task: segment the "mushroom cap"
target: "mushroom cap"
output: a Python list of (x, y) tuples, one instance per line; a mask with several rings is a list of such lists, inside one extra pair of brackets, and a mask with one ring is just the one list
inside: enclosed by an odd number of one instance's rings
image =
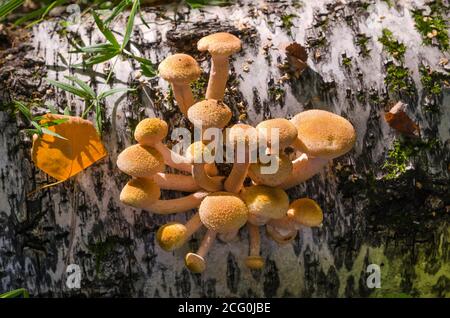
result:
[(207, 228), (218, 233), (225, 233), (237, 230), (243, 226), (247, 222), (248, 212), (247, 206), (245, 204), (237, 195), (226, 192), (216, 192), (208, 195), (201, 203), (199, 209), (199, 215), (202, 222)]
[(127, 148), (120, 153), (117, 160), (117, 165), (120, 170), (125, 173), (134, 177), (150, 177), (159, 172), (162, 172), (165, 168), (163, 156), (155, 149), (151, 147), (137, 144), (138, 145), (133, 145)]
[(193, 253), (187, 253), (185, 257), (185, 264), (188, 269), (192, 272), (195, 273), (202, 273), (206, 268), (206, 263), (204, 259), (204, 258), (197, 254)]
[(255, 185), (244, 189), (240, 195), (244, 201), (248, 208), (249, 214), (264, 218), (277, 219), (285, 216), (289, 208), (289, 198), (285, 191), (280, 188), (264, 186), (265, 185)]
[(179, 83), (189, 83), (199, 78), (201, 74), (201, 69), (196, 60), (192, 57), (186, 54), (174, 54), (164, 59), (159, 65), (158, 70), (161, 77), (166, 80), (170, 82)]
[(249, 168), (248, 174), (251, 179), (257, 184), (265, 185), (273, 187), (277, 186), (283, 183), (291, 174), (293, 169), (293, 165), (291, 160), (285, 155), (281, 155), (276, 157), (278, 164), (278, 169), (275, 173), (269, 174), (263, 174), (260, 169), (264, 166), (269, 166), (270, 162), (266, 164), (262, 164), (261, 162), (251, 164)]
[(227, 128), (225, 132), (225, 137), (227, 141), (231, 144), (236, 144), (241, 142), (244, 143), (250, 143), (252, 142), (257, 143), (258, 134), (256, 129), (252, 126), (245, 124), (243, 124), (239, 123), (234, 125), (230, 128)]
[(220, 101), (212, 99), (208, 99), (197, 103), (191, 106), (188, 111), (188, 118), (191, 123), (204, 129), (207, 129), (213, 127), (220, 128), (224, 128), (228, 124), (231, 119), (232, 113), (229, 107)]
[(181, 247), (185, 243), (186, 239), (187, 231), (186, 226), (180, 223), (175, 222), (171, 222), (164, 225), (159, 228), (156, 234), (156, 239), (161, 248), (166, 251), (172, 251)]
[(197, 44), (198, 51), (209, 51), (211, 55), (221, 55), (228, 56), (237, 52), (241, 50), (241, 43), (240, 39), (233, 35), (229, 33), (223, 32), (212, 34), (204, 37), (199, 40)]
[(279, 149), (283, 149), (291, 145), (296, 139), (298, 134), (297, 129), (289, 120), (282, 118), (276, 118), (274, 119), (270, 119), (259, 123), (256, 127), (260, 135), (267, 143), (270, 147), (272, 145), (271, 134), (272, 129), (279, 129)]
[(248, 268), (256, 270), (264, 267), (264, 259), (260, 256), (248, 256), (245, 261), (245, 264)]
[(160, 189), (156, 182), (151, 179), (145, 178), (137, 178), (131, 180), (125, 185), (120, 194), (120, 201), (123, 203), (136, 208), (143, 209), (157, 201), (160, 197)]
[(290, 204), (289, 209), (287, 213), (289, 217), (299, 224), (309, 227), (317, 227), (322, 223), (323, 219), (323, 213), (320, 207), (314, 200), (307, 198), (302, 198), (296, 200)]
[(279, 232), (276, 227), (272, 226), (271, 224), (267, 224), (266, 227), (266, 232), (269, 236), (272, 239), (278, 243), (278, 244), (283, 245), (288, 243), (294, 240), (297, 235), (298, 231), (296, 230), (287, 230), (282, 233)]
[(146, 118), (138, 123), (135, 130), (134, 135), (135, 139), (139, 144), (144, 145), (151, 146), (159, 142), (164, 138), (165, 138), (168, 133), (168, 126), (165, 121), (158, 118)]
[(305, 153), (314, 157), (318, 157), (328, 159), (332, 159), (342, 155), (351, 150), (355, 143), (356, 139), (355, 129), (349, 121), (342, 117), (327, 111), (319, 110), (310, 110), (299, 113), (290, 120), (297, 127), (298, 133), (298, 137), (295, 143), (296, 148)]

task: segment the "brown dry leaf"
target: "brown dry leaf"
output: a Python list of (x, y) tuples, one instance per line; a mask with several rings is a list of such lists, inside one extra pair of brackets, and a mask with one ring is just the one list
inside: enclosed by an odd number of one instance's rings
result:
[(44, 172), (60, 181), (66, 180), (82, 171), (107, 155), (106, 151), (95, 128), (91, 122), (78, 117), (50, 114), (46, 114), (41, 123), (48, 121), (59, 119), (69, 119), (57, 125), (48, 127), (48, 129), (67, 139), (65, 140), (51, 135), (45, 134), (34, 139), (32, 150), (32, 159), (36, 166)]
[(299, 43), (293, 42), (293, 43), (289, 44), (285, 49), (289, 65), (294, 72), (294, 75), (298, 78), (304, 70), (305, 69), (307, 68), (307, 64), (308, 54), (305, 48), (301, 45)]
[(388, 124), (393, 128), (399, 132), (409, 136), (418, 136), (419, 132), (419, 126), (413, 121), (410, 118), (405, 111), (406, 104), (402, 103), (403, 102), (399, 102), (393, 106), (390, 111), (385, 113), (385, 119)]

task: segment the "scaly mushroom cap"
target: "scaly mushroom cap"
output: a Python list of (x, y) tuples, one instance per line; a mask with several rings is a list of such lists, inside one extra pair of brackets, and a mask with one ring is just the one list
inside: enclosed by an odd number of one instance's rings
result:
[(160, 63), (158, 69), (160, 76), (164, 79), (170, 82), (179, 83), (189, 83), (199, 78), (202, 72), (196, 60), (192, 57), (186, 54), (176, 54), (169, 56)]
[(224, 32), (220, 32), (206, 36), (199, 40), (197, 44), (198, 51), (209, 51), (211, 55), (221, 55), (228, 56), (240, 51), (241, 47), (241, 43), (240, 39), (233, 35), (229, 33)]
[(264, 259), (260, 256), (248, 256), (245, 261), (245, 264), (248, 268), (256, 270), (260, 269), (264, 267)]
[(258, 124), (256, 127), (261, 137), (265, 139), (270, 147), (272, 145), (271, 136), (271, 129), (278, 129), (279, 133), (279, 149), (283, 149), (289, 146), (296, 140), (297, 136), (297, 130), (295, 126), (289, 120), (282, 118), (277, 118), (273, 119), (266, 120)]
[(307, 198), (302, 198), (292, 202), (287, 213), (289, 217), (299, 224), (309, 227), (314, 227), (318, 226), (322, 223), (323, 219), (323, 213), (320, 207), (314, 200)]
[(228, 124), (232, 117), (232, 113), (228, 106), (221, 102), (212, 99), (208, 99), (197, 103), (190, 107), (188, 111), (188, 118), (191, 123), (204, 129), (207, 129), (212, 127), (219, 128), (224, 128)]
[(133, 145), (127, 148), (120, 153), (117, 160), (117, 165), (120, 170), (125, 173), (134, 177), (150, 177), (159, 172), (163, 171), (165, 166), (163, 158), (161, 154), (154, 148), (137, 144), (138, 145)]
[(259, 217), (274, 219), (282, 218), (287, 212), (289, 208), (289, 198), (285, 191), (280, 188), (277, 188), (260, 185), (256, 185), (244, 189), (240, 195), (246, 204), (250, 214)]
[(185, 225), (175, 222), (171, 222), (166, 224), (159, 228), (156, 234), (156, 239), (161, 248), (167, 251), (172, 251), (181, 247), (184, 243), (186, 239), (187, 230)]
[(226, 139), (230, 144), (245, 143), (252, 143), (252, 142), (256, 143), (257, 141), (258, 133), (257, 135), (257, 130), (252, 126), (245, 124), (236, 124), (231, 127), (232, 128), (227, 128), (225, 134), (226, 132)]
[(202, 202), (199, 208), (199, 213), (201, 221), (207, 228), (219, 233), (225, 233), (237, 230), (247, 222), (248, 212), (247, 206), (245, 204), (237, 195), (226, 192), (216, 192), (208, 195)]
[(191, 272), (196, 273), (201, 273), (205, 270), (206, 266), (206, 264), (204, 258), (197, 254), (193, 253), (188, 253), (185, 257), (185, 264), (186, 266)]
[(124, 187), (121, 192), (120, 197), (120, 201), (125, 204), (137, 208), (142, 209), (160, 199), (160, 189), (158, 185), (151, 179), (145, 178), (137, 178), (129, 181)]
[(269, 173), (263, 174), (261, 171), (261, 167), (268, 166), (272, 163), (263, 164), (259, 162), (251, 164), (249, 168), (248, 174), (253, 181), (257, 184), (270, 186), (273, 187), (280, 185), (282, 183), (291, 175), (293, 167), (292, 161), (285, 155), (281, 155), (276, 157), (278, 164), (278, 170), (274, 173)]
[(318, 157), (328, 159), (332, 159), (342, 155), (351, 150), (354, 145), (356, 138), (356, 134), (354, 128), (350, 122), (344, 118), (333, 113), (321, 110), (310, 110), (299, 113), (290, 120), (297, 127), (298, 133), (298, 137), (295, 143), (296, 148), (305, 153), (314, 157)]
[(168, 126), (165, 121), (158, 118), (147, 118), (138, 123), (136, 127), (134, 135), (135, 139), (139, 144), (144, 145), (151, 146), (165, 138), (168, 133)]

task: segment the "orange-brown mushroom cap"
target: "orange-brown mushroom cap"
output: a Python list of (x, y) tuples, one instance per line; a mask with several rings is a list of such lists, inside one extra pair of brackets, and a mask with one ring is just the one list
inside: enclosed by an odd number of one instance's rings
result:
[(289, 209), (287, 213), (289, 217), (297, 223), (309, 227), (314, 227), (318, 226), (322, 223), (323, 219), (323, 213), (320, 207), (314, 200), (307, 198), (302, 198), (296, 200), (290, 204)]
[(219, 233), (226, 233), (234, 231), (240, 228), (247, 222), (248, 212), (247, 206), (245, 204), (237, 195), (226, 192), (216, 192), (208, 195), (202, 202), (199, 208), (199, 213), (202, 223), (209, 229)]
[(191, 272), (196, 273), (203, 273), (206, 268), (206, 263), (203, 257), (195, 253), (188, 253), (185, 257), (185, 264), (186, 266)]
[(134, 135), (135, 139), (139, 144), (144, 145), (151, 146), (165, 138), (168, 133), (168, 126), (165, 121), (158, 118), (146, 118), (138, 123), (135, 130)]
[(260, 269), (264, 267), (264, 259), (260, 256), (248, 256), (245, 261), (245, 264), (248, 268), (256, 270)]
[(249, 168), (248, 175), (256, 184), (265, 185), (273, 187), (277, 186), (281, 184), (292, 174), (293, 166), (292, 161), (287, 156), (282, 154), (276, 157), (278, 164), (278, 170), (274, 173), (262, 173), (261, 169), (263, 166), (267, 166), (271, 164), (271, 162), (264, 164), (260, 162), (251, 164)]
[(247, 206), (250, 214), (259, 217), (273, 219), (279, 219), (286, 215), (289, 208), (289, 198), (285, 191), (280, 188), (264, 186), (262, 185), (256, 185), (244, 189), (240, 195)]
[(240, 51), (241, 47), (241, 43), (240, 39), (233, 35), (229, 33), (223, 32), (212, 34), (204, 37), (198, 41), (197, 47), (199, 51), (209, 51), (213, 55), (221, 55), (228, 56)]
[(189, 83), (199, 78), (201, 74), (201, 69), (198, 64), (196, 60), (192, 57), (186, 54), (176, 54), (169, 56), (161, 62), (158, 68), (159, 73), (161, 77), (170, 82), (179, 83)]
[(194, 125), (201, 126), (201, 128), (206, 129), (213, 127), (220, 128), (224, 128), (228, 124), (232, 117), (232, 113), (229, 107), (220, 101), (215, 100), (211, 99), (207, 99), (197, 103), (190, 107), (188, 111), (188, 118)]
[(160, 199), (160, 189), (158, 185), (151, 179), (145, 178), (137, 178), (131, 180), (125, 185), (120, 194), (120, 201), (125, 204), (138, 208), (142, 209)]
[(279, 149), (283, 149), (289, 146), (296, 140), (297, 136), (297, 128), (289, 120), (282, 118), (277, 118), (273, 119), (266, 120), (258, 124), (256, 127), (258, 130), (261, 137), (264, 138), (269, 146), (271, 146), (273, 142), (271, 139), (272, 129), (278, 129), (279, 137)]
[(172, 251), (181, 247), (185, 243), (187, 235), (187, 229), (185, 225), (180, 223), (175, 222), (171, 222), (164, 225), (159, 228), (156, 234), (156, 239), (161, 248), (167, 251)]
[(125, 173), (134, 177), (150, 177), (159, 172), (162, 172), (164, 169), (164, 160), (161, 154), (155, 149), (151, 147), (140, 145), (132, 145), (121, 152), (118, 157), (117, 161), (117, 165), (120, 170)]
[(319, 110), (310, 110), (299, 113), (290, 120), (296, 126), (298, 133), (298, 137), (295, 143), (295, 147), (307, 154), (316, 157), (332, 159), (342, 155), (351, 150), (356, 140), (356, 136), (355, 129), (349, 121), (342, 117), (327, 111)]

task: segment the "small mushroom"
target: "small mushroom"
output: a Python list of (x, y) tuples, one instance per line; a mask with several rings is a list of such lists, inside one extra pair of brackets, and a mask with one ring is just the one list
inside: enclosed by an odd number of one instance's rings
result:
[(135, 139), (139, 144), (152, 147), (158, 150), (162, 155), (166, 164), (171, 167), (181, 171), (190, 172), (191, 170), (191, 162), (186, 158), (169, 149), (162, 141), (168, 135), (168, 126), (166, 122), (157, 118), (148, 118), (139, 122), (136, 127), (134, 135)]
[(207, 192), (197, 192), (181, 198), (165, 200), (159, 200), (160, 196), (160, 189), (156, 182), (151, 179), (145, 178), (137, 178), (129, 181), (122, 190), (120, 196), (120, 201), (131, 206), (158, 214), (168, 214), (188, 211), (199, 206), (201, 202), (208, 194)]
[(286, 216), (282, 217), (284, 218), (270, 220), (266, 225), (266, 232), (268, 236), (281, 245), (286, 244), (294, 240), (298, 233), (298, 229), (293, 221)]
[(124, 150), (120, 153), (117, 159), (117, 165), (120, 170), (125, 173), (131, 176), (144, 178), (147, 177), (151, 177), (155, 174), (164, 170), (164, 163), (163, 156), (155, 149), (151, 147), (139, 145), (132, 145)]
[(192, 106), (189, 110), (187, 116), (191, 123), (197, 128), (201, 129), (203, 139), (203, 133), (206, 129), (213, 128), (223, 129), (227, 125), (231, 119), (232, 113), (229, 107), (220, 101), (212, 99), (208, 99), (197, 103)]
[(175, 54), (168, 57), (161, 62), (158, 68), (161, 77), (171, 83), (174, 95), (175, 98), (179, 106), (181, 112), (186, 115), (188, 110), (194, 103), (194, 98), (191, 90), (190, 83), (198, 79), (201, 74), (201, 70), (196, 60), (190, 56), (185, 54)]
[(328, 164), (329, 160), (322, 158), (309, 158), (306, 154), (302, 154), (301, 156), (295, 159), (292, 163), (293, 165), (292, 172), (288, 178), (283, 181), (279, 186), (284, 189), (287, 189), (295, 186), (309, 179), (324, 169), (324, 167)]
[[(260, 140), (264, 140), (268, 146), (271, 154), (275, 153), (272, 148), (273, 148), (278, 140), (278, 150), (282, 150), (289, 146), (296, 140), (297, 136), (297, 129), (289, 120), (282, 118), (276, 118), (272, 119), (266, 120), (258, 124), (256, 127), (260, 136)], [(278, 129), (277, 140), (272, 140), (272, 129)]]
[(196, 183), (202, 188), (208, 191), (214, 192), (223, 189), (223, 181), (224, 177), (211, 177), (207, 172), (205, 168), (206, 164), (204, 158), (206, 154), (211, 155), (211, 149), (201, 141), (197, 141), (190, 145), (186, 151), (186, 157), (191, 160), (192, 168), (192, 175)]
[(302, 112), (293, 117), (291, 121), (297, 129), (298, 135), (293, 145), (295, 148), (311, 157), (331, 159), (341, 156), (351, 150), (355, 143), (356, 139), (356, 134), (354, 128), (350, 122), (344, 118), (330, 112), (315, 109)]
[(206, 96), (207, 99), (223, 100), (223, 99), (229, 72), (229, 56), (241, 50), (241, 41), (235, 36), (229, 33), (222, 32), (209, 35), (204, 37), (198, 41), (197, 47), (200, 52), (209, 51), (212, 57), (210, 76)]
[(259, 227), (250, 223), (247, 223), (247, 226), (249, 234), (250, 247), (249, 256), (246, 258), (245, 263), (248, 268), (258, 270), (256, 269), (261, 269), (264, 265), (264, 259), (260, 255), (260, 236)]
[(281, 184), (290, 177), (293, 171), (293, 164), (289, 157), (283, 154), (276, 156), (278, 168), (275, 173), (263, 173), (262, 167), (270, 165), (270, 161), (267, 165), (260, 162), (254, 163), (250, 165), (248, 173), (249, 176), (255, 184), (261, 185), (265, 185), (273, 187), (279, 186)]
[(317, 227), (321, 225), (323, 221), (323, 213), (320, 207), (314, 200), (307, 198), (302, 198), (296, 200), (290, 204), (289, 209), (287, 213), (288, 218), (289, 218), (299, 225), (307, 227)]
[[(233, 167), (224, 185), (226, 192), (239, 193), (245, 180), (250, 165), (252, 142), (256, 147), (257, 139), (257, 133), (255, 128), (251, 126), (243, 124), (236, 124), (227, 131), (227, 145), (234, 147), (234, 160)], [(238, 153), (243, 150), (245, 152), (242, 159), (242, 154)], [(241, 149), (241, 145), (245, 148)], [(255, 151), (257, 150), (255, 146)]]
[(204, 259), (218, 233), (223, 234), (237, 231), (247, 222), (248, 210), (245, 204), (237, 195), (226, 192), (216, 192), (208, 195), (200, 204), (199, 211), (200, 218), (202, 222), (206, 227), (208, 231), (197, 253), (188, 253), (185, 258), (185, 263), (188, 269), (195, 273), (200, 273), (204, 271), (206, 267), (205, 259)]
[(156, 239), (160, 247), (166, 251), (172, 251), (179, 248), (187, 241), (189, 237), (193, 235), (202, 225), (198, 211), (185, 225), (180, 223), (175, 222), (171, 222), (166, 224), (159, 228), (156, 234)]
[(249, 212), (248, 222), (255, 225), (260, 226), (266, 224), (271, 219), (276, 219), (281, 218), (286, 215), (286, 213), (289, 207), (289, 198), (285, 191), (280, 188), (264, 186), (262, 185), (255, 185), (243, 189), (240, 194), (241, 197), (247, 205)]

